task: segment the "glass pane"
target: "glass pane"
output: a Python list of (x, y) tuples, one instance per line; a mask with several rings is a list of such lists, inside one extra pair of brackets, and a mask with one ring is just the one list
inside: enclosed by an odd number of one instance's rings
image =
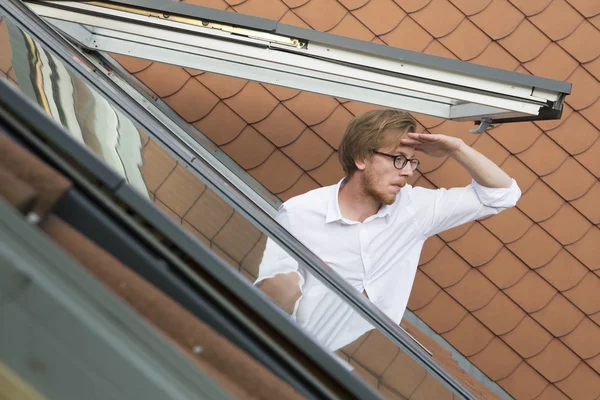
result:
[[(213, 191), (206, 184), (189, 166), (178, 161), (147, 134), (138, 128), (134, 122), (73, 72), (56, 56), (6, 20), (0, 21), (0, 65), (4, 79), (12, 79), (25, 95), (35, 102), (77, 140), (92, 151), (171, 218), (226, 261), (232, 268), (251, 282), (255, 282), (267, 241), (267, 236)], [(453, 393), (363, 318), (337, 294), (321, 283), (302, 297), (295, 313), (289, 317), (348, 367), (361, 376), (389, 399), (453, 399)], [(317, 304), (316, 308), (304, 307), (308, 299)]]

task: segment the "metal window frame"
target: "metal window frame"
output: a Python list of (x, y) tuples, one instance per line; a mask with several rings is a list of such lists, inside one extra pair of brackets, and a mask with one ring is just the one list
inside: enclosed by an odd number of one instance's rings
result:
[(484, 128), (491, 123), (552, 119), (561, 118), (564, 99), (572, 90), (569, 83), (438, 57), (281, 24), (275, 21), (180, 3), (138, 0), (119, 0), (83, 3), (68, 1), (28, 1), (29, 7), (65, 33), (84, 48), (121, 54), (333, 96), (455, 120), (469, 120), (485, 122)]

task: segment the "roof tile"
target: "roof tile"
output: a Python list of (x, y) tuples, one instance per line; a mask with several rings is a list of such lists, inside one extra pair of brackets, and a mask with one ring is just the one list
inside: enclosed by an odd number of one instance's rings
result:
[(588, 18), (588, 21), (592, 23), (596, 28), (600, 29), (600, 15), (598, 15), (592, 18)]
[(381, 382), (393, 389), (404, 397), (408, 398), (423, 381), (427, 374), (426, 370), (405, 352), (399, 352), (391, 364), (386, 370), (381, 377)]
[(233, 215), (234, 210), (210, 189), (207, 189), (194, 204), (184, 217), (187, 222), (208, 239), (212, 239), (216, 233), (220, 230), (227, 221)]
[(263, 83), (262, 86), (266, 89), (274, 96), (279, 100), (282, 101), (288, 100), (298, 95), (302, 91), (281, 86), (274, 85), (268, 84)]
[(437, 236), (432, 236), (426, 240), (422, 249), (419, 261), (419, 266), (430, 261), (437, 255), (444, 246), (445, 242)]
[(368, 337), (369, 336), (375, 331), (373, 330), (370, 331), (365, 333), (353, 342), (345, 346), (339, 350), (340, 352), (349, 357), (351, 357), (353, 354)]
[(529, 313), (535, 312), (540, 310), (547, 305), (556, 294), (558, 292), (551, 285), (544, 280), (534, 271), (529, 271), (517, 284), (505, 290), (505, 293), (522, 308)]
[(585, 0), (568, 0), (569, 3), (583, 15), (587, 18), (600, 14), (600, 3), (592, 1), (592, 2)]
[[(584, 109), (580, 110), (580, 113), (591, 123), (597, 128), (600, 129), (600, 100), (597, 100), (593, 105)], [(600, 77), (600, 70), (598, 74)]]
[(567, 251), (561, 248), (561, 250), (554, 259), (544, 266), (536, 270), (540, 275), (561, 292), (572, 288), (580, 282), (589, 271), (589, 270)]
[(243, 168), (248, 169), (254, 168), (262, 164), (268, 158), (275, 148), (269, 141), (251, 126), (247, 126), (233, 141), (220, 147), (227, 154)]
[(594, 314), (600, 311), (600, 278), (593, 273), (589, 272), (579, 283), (579, 284), (572, 289), (566, 291), (563, 294), (585, 313), (588, 314)]
[(284, 105), (305, 123), (310, 126), (315, 125), (324, 121), (330, 116), (339, 104), (334, 98), (318, 94), (307, 92), (303, 92), (289, 100), (284, 101)]
[(471, 227), (475, 222), (472, 221), (444, 231), (439, 233), (438, 236), (446, 242), (451, 242), (463, 236)]
[(194, 78), (190, 78), (187, 82), (179, 91), (167, 97), (161, 99), (168, 105), (187, 122), (194, 122), (206, 116), (215, 106), (219, 102), (219, 98), (212, 93), (203, 85)]
[(569, 36), (583, 20), (583, 17), (571, 6), (564, 0), (553, 0), (548, 7), (538, 14), (530, 17), (531, 22), (544, 32), (553, 42)]
[(288, 7), (280, 0), (246, 0), (241, 3), (233, 7), (236, 12), (243, 14), (276, 20), (278, 20), (288, 11)]
[(401, 396), (400, 394), (384, 385), (384, 384), (380, 383), (378, 389), (378, 391), (385, 399), (390, 400), (405, 400), (405, 397)]
[(533, 223), (525, 213), (514, 207), (503, 211), (503, 212), (492, 216), (480, 222), (504, 243), (510, 243), (520, 238), (529, 230)]
[(520, 239), (506, 246), (531, 268), (538, 268), (548, 263), (561, 249), (561, 245), (546, 232), (537, 225), (533, 225), (531, 229)]
[(552, 217), (547, 220), (540, 223), (540, 226), (549, 233), (563, 245), (567, 245), (575, 242), (581, 238), (589, 229), (591, 225), (578, 211), (566, 202)]
[(447, 287), (455, 284), (467, 274), (471, 267), (451, 249), (447, 246), (444, 246), (432, 260), (420, 266), (421, 270), (429, 277), (442, 287)]
[(411, 17), (408, 17), (403, 19), (397, 27), (388, 33), (379, 37), (389, 46), (420, 52), (424, 50), (434, 39), (429, 33), (415, 22)]
[(308, 172), (311, 177), (316, 181), (323, 186), (331, 185), (337, 183), (343, 178), (344, 174), (343, 170), (339, 162), (337, 152), (333, 152), (329, 157), (323, 164), (316, 168)]
[(497, 141), (493, 138), (487, 133), (479, 135), (479, 138), (473, 143), (472, 147), (484, 155), (496, 164), (500, 165), (509, 157), (510, 153)]
[(364, 379), (364, 381), (375, 389), (378, 385), (378, 378), (372, 374), (358, 363), (352, 359), (349, 360), (350, 365), (354, 368), (354, 373)]
[(491, 341), (494, 337), (494, 335), (489, 329), (470, 314), (467, 314), (463, 320), (453, 329), (443, 335), (444, 339), (446, 340), (464, 356), (469, 357), (482, 351)]
[(497, 381), (505, 378), (512, 374), (522, 361), (521, 357), (502, 341), (497, 337), (492, 340), (488, 346), (476, 355), (469, 357), (469, 360), (492, 380)]
[(378, 109), (382, 109), (382, 107), (380, 106), (365, 103), (354, 101), (349, 101), (343, 104), (343, 105), (349, 112), (355, 116), (369, 111), (372, 110)]
[(554, 297), (546, 307), (539, 311), (531, 314), (532, 317), (557, 337), (563, 336), (573, 331), (575, 328), (585, 316), (582, 312), (578, 309), (561, 294), (559, 293)]
[(531, 16), (537, 14), (546, 9), (552, 0), (510, 0), (512, 4), (518, 8), (522, 12), (527, 16)]
[(588, 359), (600, 354), (600, 327), (589, 319), (588, 318), (584, 318), (574, 331), (562, 338), (562, 341), (583, 359)]
[(516, 180), (519, 187), (523, 193), (527, 192), (532, 185), (538, 180), (538, 176), (534, 173), (524, 164), (516, 157), (511, 155), (507, 159), (501, 166), (504, 171), (510, 176)]
[(248, 123), (254, 123), (262, 120), (268, 116), (276, 107), (278, 103), (277, 99), (259, 83), (253, 82), (249, 82), (239, 93), (223, 101)]
[(233, 259), (238, 263), (242, 261), (247, 254), (249, 253), (260, 238), (261, 232), (244, 217), (236, 211), (214, 238), (213, 243), (222, 249)]
[(444, 291), (440, 291), (428, 305), (414, 313), (435, 331), (439, 334), (447, 332), (456, 327), (468, 312), (458, 303), (453, 299)]
[(557, 170), (569, 156), (564, 150), (551, 139), (547, 135), (543, 134), (535, 141), (533, 145), (526, 150), (518, 154), (518, 158), (522, 161), (537, 174), (541, 176), (547, 175)]
[(483, 265), (492, 259), (500, 250), (503, 246), (501, 242), (479, 223), (475, 223), (464, 236), (450, 243), (449, 246), (462, 256), (470, 264), (475, 267)]
[(211, 243), (210, 247), (213, 253), (214, 253), (224, 261), (231, 267), (235, 270), (239, 271), (239, 264), (234, 260), (222, 249), (213, 243), (211, 241)]
[(150, 140), (143, 150), (143, 164), (140, 169), (147, 188), (150, 192), (155, 192), (175, 168), (177, 163), (175, 159), (161, 147), (158, 143), (153, 140)]
[(429, 399), (450, 400), (454, 398), (452, 393), (438, 378), (431, 374), (427, 374), (425, 378), (411, 396), (410, 398), (413, 400), (425, 400)]
[(427, 155), (421, 152), (418, 156), (420, 162), (418, 170), (421, 174), (425, 174), (433, 171), (439, 168), (447, 159), (446, 157), (434, 157)]
[(431, 116), (423, 114), (413, 113), (413, 117), (421, 124), (426, 128), (429, 129), (439, 126), (443, 123), (448, 121), (442, 118)]
[(240, 117), (223, 102), (219, 102), (210, 112), (210, 113), (200, 120), (194, 123), (193, 126), (213, 141), (218, 145), (222, 145), (231, 141), (239, 135), (246, 125), (246, 122)]
[(256, 277), (258, 274), (259, 265), (262, 259), (263, 254), (266, 247), (267, 236), (262, 233), (260, 237), (256, 242), (250, 251), (245, 255), (243, 259), (240, 263), (240, 266), (250, 273), (252, 276)]
[(543, 132), (534, 124), (530, 122), (521, 123), (501, 124), (495, 127), (489, 134), (509, 151), (514, 154), (521, 153), (530, 147), (540, 137)]
[(586, 168), (593, 174), (594, 174), (596, 178), (600, 178), (600, 137), (589, 149), (582, 153), (575, 156), (578, 162), (582, 164)]
[[(289, 9), (279, 21), (280, 23), (299, 27), (307, 29), (311, 29), (309, 25), (294, 13), (292, 9)], [(310, 0), (301, 0), (303, 4), (309, 1)], [(290, 1), (291, 0), (287, 0), (289, 4)]]
[(275, 150), (263, 164), (252, 170), (248, 171), (251, 175), (264, 185), (272, 193), (277, 194), (287, 190), (296, 182), (303, 172), (301, 169), (279, 150)]
[(464, 15), (451, 3), (447, 0), (432, 0), (427, 6), (420, 10), (411, 14), (411, 17), (422, 27), (430, 33), (433, 37), (438, 38), (448, 35), (457, 28), (460, 23), (464, 18)]
[(181, 224), (182, 220), (181, 217), (172, 210), (166, 205), (157, 198), (155, 198), (153, 202), (156, 206), (172, 220), (176, 222), (177, 224)]
[(553, 336), (539, 324), (529, 316), (526, 316), (517, 326), (515, 329), (502, 336), (502, 339), (518, 353), (522, 357), (526, 359), (534, 356), (540, 353), (548, 344), (552, 340)]
[(462, 60), (468, 61), (480, 55), (490, 42), (490, 38), (488, 37), (468, 19), (464, 19), (453, 32), (439, 40), (448, 48)]
[(583, 398), (596, 399), (600, 394), (600, 376), (589, 367), (589, 366), (582, 362), (577, 367), (570, 376), (568, 376), (565, 380), (556, 383), (556, 386), (572, 399), (585, 399)]
[(451, 0), (452, 3), (466, 15), (470, 16), (478, 13), (485, 9), (492, 1), (492, 0), (479, 1), (475, 2), (468, 0)]
[(557, 43), (576, 59), (580, 62), (588, 62), (593, 60), (600, 55), (600, 31), (587, 21), (583, 21), (573, 33)]
[(481, 272), (474, 268), (469, 270), (467, 274), (456, 284), (446, 289), (449, 294), (470, 311), (478, 310), (489, 303), (498, 290)]
[(497, 42), (521, 62), (527, 62), (532, 60), (539, 56), (551, 41), (536, 27), (528, 20), (525, 19), (507, 36)]
[[(424, 53), (452, 59), (457, 59), (456, 55), (455, 55), (437, 40), (435, 39), (430, 42), (430, 43), (423, 51)], [(435, 117), (430, 117), (433, 118)]]
[(596, 182), (592, 187), (586, 194), (579, 198), (570, 202), (575, 208), (589, 219), (592, 223), (596, 224), (600, 224), (600, 207), (596, 206), (600, 203), (600, 182)]
[(561, 146), (572, 155), (581, 153), (590, 148), (592, 145), (600, 136), (597, 129), (585, 119), (577, 112), (572, 112), (565, 122), (555, 129), (548, 131), (547, 134)]
[(539, 396), (534, 399), (536, 400), (569, 400), (569, 398), (553, 385), (551, 384), (546, 387), (546, 388)]
[[(309, 0), (311, 1), (293, 10), (296, 14), (315, 30), (325, 32), (330, 30), (336, 26), (348, 12), (342, 5), (335, 0)], [(323, 11), (327, 9), (327, 13)]]
[(522, 362), (511, 375), (504, 379), (497, 382), (503, 388), (512, 396), (516, 399), (537, 399), (537, 396), (541, 394), (548, 385), (548, 382), (528, 364), (526, 362)]
[(333, 153), (333, 149), (322, 139), (309, 128), (306, 128), (299, 138), (290, 144), (280, 149), (284, 152), (284, 153), (299, 165), (303, 169), (306, 171), (311, 170), (322, 164)]
[(586, 363), (598, 373), (600, 373), (600, 355), (599, 355), (586, 360), (585, 361)]
[(293, 197), (307, 192), (311, 190), (319, 188), (320, 186), (315, 180), (310, 177), (310, 175), (303, 173), (300, 177), (294, 184), (294, 185), (287, 190), (278, 194), (278, 196), (282, 201), (286, 201)]
[(369, 0), (337, 0), (349, 10), (354, 10), (363, 6), (369, 2)]
[(529, 270), (527, 266), (522, 262), (511, 252), (505, 248), (502, 248), (498, 254), (488, 263), (478, 268), (486, 276), (497, 286), (501, 289), (504, 289), (510, 287), (518, 282)]
[(569, 376), (576, 368), (581, 361), (571, 350), (558, 339), (553, 339), (544, 350), (537, 355), (527, 360), (529, 364), (533, 367), (547, 379), (552, 383), (557, 382)]
[(315, 132), (330, 145), (337, 150), (347, 126), (353, 117), (353, 116), (343, 105), (339, 105), (329, 117), (324, 121), (312, 127)]
[[(590, 173), (580, 164), (573, 158), (568, 158), (556, 171), (541, 178), (545, 182), (555, 190), (560, 195), (565, 199), (569, 201), (580, 197), (586, 193), (597, 180), (594, 176)], [(577, 177), (577, 179), (572, 178)]]
[(491, 42), (479, 56), (471, 60), (472, 63), (509, 70), (515, 70), (519, 65), (519, 61), (496, 42)]
[(517, 306), (510, 298), (503, 293), (499, 291), (489, 304), (483, 308), (473, 313), (473, 314), (479, 321), (483, 323), (496, 335), (502, 335), (507, 333), (514, 329), (525, 316), (525, 314), (522, 309)]
[(182, 226), (187, 232), (191, 233), (194, 237), (207, 246), (210, 247), (210, 240), (207, 238), (197, 230), (188, 222), (184, 219), (183, 221), (182, 219)]
[(183, 216), (190, 209), (193, 204), (200, 196), (207, 186), (195, 176), (185, 167), (179, 164), (160, 187), (156, 192), (156, 196), (179, 216)]
[(310, 1), (311, 0), (283, 0), (290, 9), (293, 9), (303, 5)]
[[(147, 86), (160, 97), (168, 96), (173, 94), (182, 88), (185, 83), (190, 79), (190, 75), (183, 69), (179, 67), (161, 63), (155, 62), (147, 68), (135, 74), (138, 79)], [(170, 79), (163, 79), (166, 75)]]
[(306, 128), (306, 125), (282, 104), (278, 104), (271, 114), (261, 121), (253, 125), (255, 129), (277, 146), (280, 147), (290, 144), (298, 138)]
[(594, 226), (578, 241), (565, 247), (565, 248), (591, 270), (595, 270), (600, 269), (600, 252), (597, 251), (597, 246), (600, 241), (600, 229)]
[(334, 28), (328, 31), (328, 33), (352, 38), (360, 40), (369, 41), (373, 40), (376, 37), (372, 31), (367, 28), (367, 27), (352, 14), (348, 12), (342, 19)]
[(540, 222), (549, 218), (557, 212), (564, 202), (564, 200), (559, 196), (546, 184), (541, 180), (538, 179), (530, 188), (527, 192), (523, 194), (517, 205), (519, 209), (525, 213), (536, 222)]
[(574, 110), (566, 103), (564, 103), (563, 108), (561, 119), (542, 121), (536, 121), (533, 123), (545, 131), (548, 131), (556, 128), (562, 124), (571, 114)]
[[(135, 74), (149, 67), (153, 62), (145, 59), (127, 56), (122, 55), (113, 53), (110, 53), (110, 56), (125, 68), (130, 74)], [(2, 57), (0, 64), (0, 69), (7, 71), (11, 64), (6, 64), (4, 60), (10, 61), (10, 55), (8, 58)], [(6, 30), (0, 29), (0, 35)], [(0, 37), (0, 43), (3, 43), (2, 39)], [(7, 46), (9, 50), (11, 46)]]
[(406, 13), (395, 3), (391, 0), (370, 0), (366, 5), (352, 12), (353, 15), (377, 35), (381, 35), (389, 32), (395, 28), (406, 15)]
[(528, 62), (523, 65), (528, 71), (535, 75), (548, 78), (560, 80), (566, 80), (578, 66), (578, 62), (574, 59), (560, 47), (554, 43), (550, 43), (538, 57), (533, 60)]
[(387, 368), (391, 364), (399, 350), (398, 346), (385, 336), (379, 330), (374, 330), (362, 343), (358, 349), (353, 353), (352, 358), (358, 362), (370, 372), (379, 377)]
[(217, 96), (223, 100), (232, 96), (240, 92), (247, 83), (248, 85), (248, 81), (243, 79), (212, 73), (205, 73), (196, 78), (199, 81)]
[(418, 269), (417, 270), (416, 275), (408, 304), (408, 308), (413, 311), (419, 310), (429, 304), (441, 289), (428, 277)]
[[(505, 37), (515, 30), (515, 29), (524, 18), (524, 15), (507, 0), (493, 0), (483, 11), (470, 17), (471, 21), (475, 23), (476, 25), (493, 39), (497, 40)], [(498, 18), (501, 14), (502, 18)]]
[(438, 187), (443, 188), (461, 187), (470, 184), (473, 178), (469, 174), (466, 169), (461, 166), (454, 158), (447, 158), (441, 166), (431, 172), (424, 174), (427, 178), (429, 180)]

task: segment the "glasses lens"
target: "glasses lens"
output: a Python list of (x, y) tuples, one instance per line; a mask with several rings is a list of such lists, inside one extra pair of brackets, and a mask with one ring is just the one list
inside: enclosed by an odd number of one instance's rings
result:
[(415, 159), (412, 159), (410, 163), (411, 165), (411, 167), (413, 171), (416, 170), (419, 164), (419, 161)]
[(399, 156), (397, 156), (394, 161), (395, 168), (399, 169), (403, 169), (405, 166), (407, 162), (407, 158), (401, 155)]

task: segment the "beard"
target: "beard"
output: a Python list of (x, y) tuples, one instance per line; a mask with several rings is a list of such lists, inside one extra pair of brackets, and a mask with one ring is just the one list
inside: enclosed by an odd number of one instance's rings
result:
[[(394, 203), (397, 197), (398, 193), (393, 193), (386, 191), (378, 190), (377, 188), (382, 186), (380, 177), (369, 170), (365, 170), (360, 177), (361, 185), (365, 195), (371, 198), (381, 204), (386, 205), (390, 205)], [(406, 182), (405, 180), (400, 180), (391, 184), (393, 185), (397, 185), (401, 187), (405, 186)]]

